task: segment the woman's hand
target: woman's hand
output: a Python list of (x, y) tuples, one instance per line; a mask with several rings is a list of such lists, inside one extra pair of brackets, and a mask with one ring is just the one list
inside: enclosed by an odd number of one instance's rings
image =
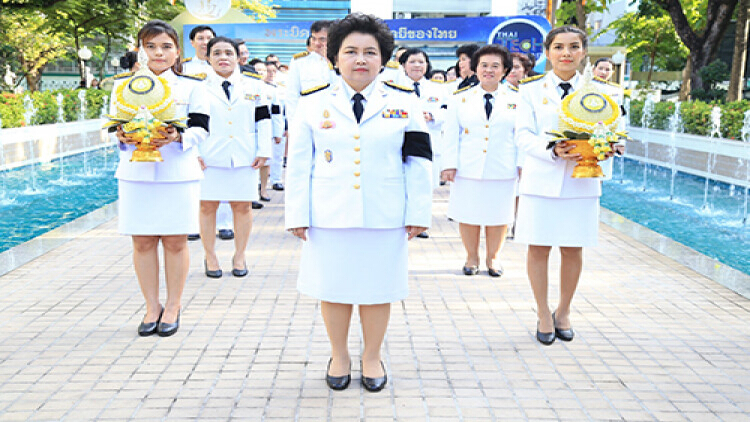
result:
[(150, 142), (157, 149), (162, 147), (172, 142), (181, 142), (182, 136), (175, 128), (171, 126), (157, 128), (157, 131), (160, 137), (153, 137)]
[(299, 228), (295, 228), (289, 229), (287, 230), (295, 236), (305, 241), (307, 240), (306, 234), (307, 229), (307, 227), (301, 227)]
[(204, 171), (206, 170), (207, 166), (201, 156), (196, 159), (198, 159), (201, 170)]
[(252, 169), (259, 169), (262, 167), (266, 166), (266, 162), (268, 159), (268, 157), (256, 157), (251, 165)]
[(440, 179), (444, 181), (453, 182), (455, 182), (455, 178), (457, 171), (456, 169), (446, 169), (441, 172)]
[(556, 156), (566, 160), (573, 161), (578, 161), (582, 159), (581, 153), (570, 153), (576, 146), (573, 144), (568, 144), (565, 140), (556, 144), (553, 150)]
[(425, 119), (427, 123), (432, 122), (434, 121), (434, 117), (433, 117), (432, 113), (424, 111), (423, 113)]
[(414, 226), (410, 226), (408, 225), (405, 227), (408, 235), (408, 240), (412, 239), (417, 235), (427, 230), (427, 227)]
[(137, 145), (139, 142), (131, 138), (129, 134), (126, 134), (122, 128), (122, 125), (118, 125), (116, 135), (119, 141), (123, 143), (133, 145)]

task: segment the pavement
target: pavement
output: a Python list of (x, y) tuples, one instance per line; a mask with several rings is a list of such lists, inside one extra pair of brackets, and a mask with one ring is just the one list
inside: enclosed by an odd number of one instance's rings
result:
[[(247, 258), (249, 277), (210, 279), (204, 276), (201, 242), (190, 242), (191, 269), (183, 297), (181, 328), (172, 338), (139, 337), (135, 331), (144, 314), (144, 304), (131, 263), (131, 239), (118, 234), (115, 218), (0, 277), (0, 421), (172, 420), (229, 421), (522, 421), (530, 420), (675, 421), (750, 421), (750, 300), (605, 225), (601, 225), (599, 246), (585, 250), (585, 265), (570, 319), (577, 334), (573, 342), (543, 346), (535, 340), (536, 308), (525, 273), (525, 246), (509, 242), (500, 255), (506, 273), (500, 280), (487, 276), (485, 267), (478, 277), (461, 274), (464, 253), (456, 224), (446, 219), (447, 189), (442, 187), (436, 195), (431, 238), (410, 241), (410, 297), (394, 305), (383, 353), (389, 376), (387, 388), (372, 394), (359, 387), (359, 356), (362, 344), (356, 311), (350, 334), (354, 380), (347, 391), (330, 391), (323, 381), (330, 348), (317, 302), (295, 291), (301, 243), (283, 230), (283, 194), (272, 191), (272, 202), (256, 213)], [(230, 272), (232, 241), (216, 241), (225, 275)], [(559, 273), (559, 253), (552, 254), (550, 275)], [(558, 282), (550, 279), (551, 304), (557, 300)]]

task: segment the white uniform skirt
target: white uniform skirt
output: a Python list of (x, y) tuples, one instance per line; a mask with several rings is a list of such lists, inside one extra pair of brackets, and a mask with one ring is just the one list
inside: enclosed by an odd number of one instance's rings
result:
[(599, 214), (599, 197), (581, 198), (555, 198), (527, 195), (521, 194), (519, 200), (518, 215), (516, 223), (515, 242), (541, 246), (586, 247), (596, 246), (598, 238)]
[(119, 200), (118, 205), (118, 228), (120, 233), (126, 235), (173, 235), (195, 233), (199, 232), (200, 180), (180, 182), (142, 182), (119, 180), (118, 185)]
[(498, 226), (512, 223), (514, 218), (516, 179), (498, 180), (486, 180), (462, 178), (457, 176), (451, 187), (447, 216), (458, 222), (473, 225)]
[(244, 202), (257, 201), (259, 198), (258, 188), (259, 180), (258, 170), (248, 166), (229, 168), (216, 167), (208, 166), (204, 172), (204, 177), (201, 181), (201, 186), (200, 199), (207, 201), (240, 201)]
[(407, 235), (404, 228), (388, 229), (366, 229), (362, 228), (342, 229), (328, 229), (311, 227), (307, 232), (307, 241), (303, 243), (301, 261), (297, 286), (300, 293), (328, 302), (348, 304), (380, 304), (396, 302), (405, 299), (408, 295), (408, 252)]

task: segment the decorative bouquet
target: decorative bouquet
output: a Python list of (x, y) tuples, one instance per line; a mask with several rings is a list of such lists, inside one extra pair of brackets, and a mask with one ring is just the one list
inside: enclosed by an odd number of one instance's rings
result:
[(593, 76), (591, 63), (588, 63), (584, 72), (582, 87), (564, 99), (561, 104), (559, 123), (559, 131), (550, 131), (546, 133), (554, 137), (546, 148), (551, 149), (558, 143), (563, 141), (576, 146), (571, 152), (581, 154), (583, 158), (578, 162), (571, 177), (578, 178), (587, 178), (602, 177), (603, 173), (597, 162), (607, 159), (605, 154), (613, 150), (611, 145), (627, 138), (626, 134), (616, 132), (621, 115), (619, 105), (608, 95), (598, 90), (592, 82)]

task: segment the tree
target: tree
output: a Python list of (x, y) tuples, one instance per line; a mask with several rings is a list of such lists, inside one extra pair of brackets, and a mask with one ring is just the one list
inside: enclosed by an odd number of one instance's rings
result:
[(737, 8), (737, 23), (735, 31), (735, 41), (730, 78), (730, 82), (727, 99), (729, 101), (737, 101), (742, 99), (742, 85), (747, 57), (747, 53), (748, 27), (750, 27), (748, 20), (748, 9), (750, 6), (750, 0), (739, 0)]
[(4, 35), (4, 42), (13, 47), (15, 52), (15, 58), (20, 65), (30, 91), (36, 91), (44, 68), (49, 62), (66, 55), (66, 46), (70, 41), (69, 37), (52, 29), (50, 20), (43, 12), (21, 9), (5, 10), (0, 17), (0, 30)]
[(566, 1), (564, 0), (555, 11), (555, 21), (564, 25), (569, 24), (573, 24), (582, 30), (587, 31), (587, 18), (589, 14), (596, 12), (600, 13), (607, 10), (612, 0), (574, 0)]
[(641, 10), (651, 9), (655, 6), (664, 10), (669, 14), (676, 31), (681, 40), (688, 49), (692, 66), (690, 77), (692, 87), (695, 91), (705, 89), (700, 75), (700, 70), (714, 59), (721, 40), (730, 22), (738, 0), (715, 0), (693, 1), (694, 5), (705, 2), (705, 8), (701, 12), (701, 19), (691, 24), (690, 20), (686, 14), (680, 0), (645, 0), (640, 4)]

